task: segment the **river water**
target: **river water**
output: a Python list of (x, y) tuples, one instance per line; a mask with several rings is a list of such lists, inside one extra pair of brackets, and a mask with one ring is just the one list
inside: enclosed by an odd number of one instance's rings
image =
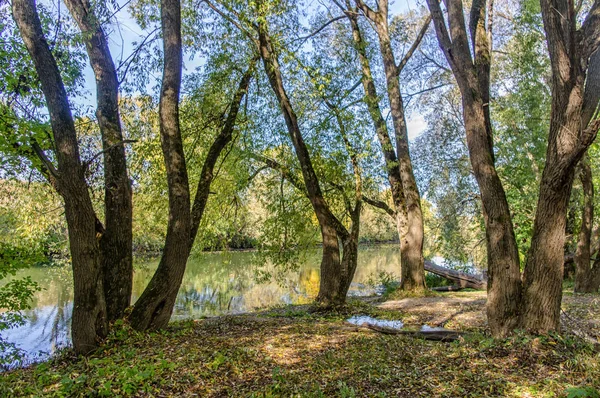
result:
[[(320, 253), (316, 251), (307, 254), (297, 262), (296, 267), (289, 263), (282, 266), (264, 265), (269, 263), (256, 252), (245, 252), (204, 253), (190, 258), (177, 299), (172, 319), (198, 318), (217, 315), (243, 313), (277, 305), (309, 303), (317, 295), (319, 286), (319, 269)], [(43, 359), (53, 354), (56, 350), (69, 345), (73, 293), (71, 267), (37, 267), (24, 270), (15, 277), (29, 276), (44, 289), (36, 293), (30, 311), (26, 311), (27, 321), (25, 325), (2, 332), (3, 337), (26, 352), (26, 362)], [(398, 281), (400, 273), (399, 265), (400, 259), (397, 245), (361, 247), (359, 253), (357, 269), (349, 295), (368, 295), (376, 293), (373, 285), (380, 283), (382, 274), (393, 275)], [(150, 279), (157, 264), (157, 260), (144, 261), (138, 260), (135, 265), (133, 293), (133, 302), (137, 299)]]

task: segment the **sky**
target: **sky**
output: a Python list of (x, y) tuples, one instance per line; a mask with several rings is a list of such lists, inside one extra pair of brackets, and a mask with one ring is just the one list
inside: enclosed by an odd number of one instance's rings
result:
[[(122, 9), (115, 15), (116, 23), (112, 23), (109, 28), (109, 44), (110, 50), (116, 65), (118, 66), (120, 62), (128, 57), (135, 50), (134, 42), (140, 43), (146, 36), (148, 32), (141, 29), (135, 21), (130, 15), (127, 6), (123, 7), (129, 0), (118, 0), (117, 3)], [(76, 100), (79, 105), (94, 107), (96, 99), (96, 92), (94, 75), (89, 63), (84, 71), (85, 84), (87, 95)], [(409, 140), (412, 141), (422, 133), (428, 125), (422, 115), (412, 111), (411, 117), (407, 121)], [(417, 0), (391, 0), (389, 12), (392, 15), (414, 9), (418, 8), (421, 3)], [(201, 66), (203, 61), (201, 57), (197, 57), (193, 60), (188, 57), (184, 60), (185, 69), (190, 70), (194, 70), (197, 66)], [(328, 0), (313, 0), (313, 5), (318, 6)], [(65, 5), (61, 4), (61, 13), (67, 13)]]

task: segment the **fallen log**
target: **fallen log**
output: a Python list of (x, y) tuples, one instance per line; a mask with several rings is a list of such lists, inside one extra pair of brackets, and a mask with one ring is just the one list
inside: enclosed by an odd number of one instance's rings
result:
[(450, 330), (400, 330), (392, 328), (384, 327), (367, 323), (365, 323), (360, 326), (385, 334), (396, 335), (406, 335), (412, 337), (421, 338), (432, 341), (450, 342), (458, 340), (461, 337), (466, 335), (466, 333)]
[(440, 286), (431, 288), (431, 290), (440, 292), (459, 291), (464, 289), (464, 288), (460, 286), (456, 286), (452, 285), (454, 286)]
[(482, 276), (470, 274), (465, 272), (454, 270), (437, 265), (430, 261), (425, 261), (424, 266), (425, 270), (434, 274), (444, 277), (454, 283), (456, 287), (465, 288), (471, 288), (479, 290), (485, 290), (487, 287), (487, 279), (483, 278)]

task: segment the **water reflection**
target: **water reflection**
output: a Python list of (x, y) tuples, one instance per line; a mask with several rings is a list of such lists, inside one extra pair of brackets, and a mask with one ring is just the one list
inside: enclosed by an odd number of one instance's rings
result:
[[(194, 318), (224, 314), (236, 314), (281, 304), (293, 304), (310, 302), (318, 293), (320, 252), (309, 253), (297, 271), (286, 272), (269, 281), (260, 283), (256, 281), (255, 254), (250, 252), (216, 253), (206, 253), (190, 259), (175, 305), (173, 319)], [(27, 352), (27, 361), (42, 359), (70, 343), (70, 322), (72, 311), (72, 286), (71, 273), (68, 267), (57, 268), (34, 268), (23, 271), (18, 277), (29, 275), (44, 288), (34, 296), (33, 310), (25, 312), (28, 318), (26, 325), (3, 332), (3, 336)], [(399, 252), (396, 246), (363, 247), (359, 252), (359, 262), (350, 294), (357, 295), (374, 294), (374, 289), (367, 284), (383, 272), (399, 275)], [(133, 301), (137, 299), (152, 276), (158, 261), (136, 263), (134, 276)], [(277, 270), (269, 269), (273, 274)]]

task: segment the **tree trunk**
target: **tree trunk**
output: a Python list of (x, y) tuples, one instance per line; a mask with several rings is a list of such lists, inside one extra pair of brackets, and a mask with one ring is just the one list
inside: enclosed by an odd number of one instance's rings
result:
[[(422, 230), (420, 240), (414, 235), (418, 235), (419, 223), (411, 227), (407, 209), (405, 192), (399, 161), (388, 132), (386, 123), (381, 113), (378, 101), (378, 97), (369, 62), (366, 52), (366, 44), (362, 37), (355, 11), (345, 12), (351, 24), (354, 43), (362, 69), (362, 81), (365, 94), (365, 101), (375, 128), (382, 150), (386, 166), (386, 170), (394, 204), (396, 226), (400, 240), (401, 258), (401, 277), (406, 288), (419, 285), (419, 261), (414, 262), (415, 258), (421, 257), (422, 251)], [(421, 249), (416, 244), (421, 241)], [(421, 278), (424, 286), (424, 273)]]
[[(600, 36), (600, 22), (597, 17), (600, 6), (600, 2), (596, 1), (581, 27), (582, 34), (575, 31), (576, 15), (573, 3), (562, 0), (542, 0), (541, 5), (552, 70), (552, 104), (546, 163), (542, 176), (531, 244), (524, 274), (524, 286), (523, 309), (521, 315), (521, 327), (539, 334), (559, 329), (562, 286), (566, 215), (576, 165), (594, 139), (600, 125), (596, 122), (589, 126), (584, 123), (585, 108), (591, 104), (584, 105), (584, 97), (588, 88), (585, 84), (589, 57), (597, 50)], [(597, 98), (592, 108), (597, 107)]]
[(342, 266), (341, 262), (338, 236), (335, 229), (327, 225), (321, 225), (321, 229), (323, 244), (323, 249), (322, 258), (320, 266), (320, 283), (319, 290), (316, 301), (325, 307), (342, 305), (345, 301), (346, 296), (341, 294), (345, 282), (340, 272)]
[(65, 202), (65, 216), (67, 221), (74, 282), (74, 300), (72, 320), (72, 339), (75, 352), (79, 354), (86, 354), (94, 349), (107, 332), (107, 322), (98, 241), (96, 237), (96, 218), (84, 176), (85, 168), (81, 161), (75, 127), (66, 92), (57, 65), (42, 31), (41, 23), (33, 0), (14, 0), (12, 3), (13, 15), (35, 67), (41, 83), (49, 114), (55, 143), (58, 169), (54, 171), (52, 164), (46, 164), (56, 182), (56, 187)]
[(161, 144), (166, 167), (169, 196), (169, 218), (166, 239), (163, 253), (157, 269), (148, 285), (136, 303), (130, 318), (132, 326), (137, 330), (158, 329), (166, 327), (169, 322), (179, 288), (181, 284), (190, 250), (191, 217), (189, 184), (179, 122), (179, 99), (182, 71), (181, 23), (181, 9), (179, 0), (161, 0), (161, 18), (164, 46), (164, 66), (159, 109)]
[(586, 154), (579, 163), (580, 173), (580, 179), (582, 184), (584, 201), (583, 205), (581, 225), (574, 260), (576, 268), (575, 279), (574, 292), (581, 293), (586, 293), (593, 292), (591, 282), (592, 282), (591, 273), (591, 237), (593, 225), (594, 201), (594, 189), (589, 158)]
[(405, 201), (407, 221), (407, 229), (401, 242), (404, 254), (401, 265), (401, 282), (400, 289), (408, 291), (425, 291), (425, 283), (423, 250), (424, 228), (419, 191), (415, 179), (409, 149), (408, 135), (403, 102), (399, 82), (399, 72), (393, 52), (388, 29), (388, 0), (382, 0), (378, 2), (378, 12), (369, 11), (361, 0), (358, 1), (366, 12), (368, 18), (370, 15), (379, 39), (380, 49), (382, 55), (393, 124), (395, 133), (397, 157), (399, 164), (399, 170)]
[(113, 321), (122, 317), (126, 308), (130, 305), (133, 277), (132, 254), (132, 197), (119, 114), (118, 99), (118, 79), (105, 34), (88, 0), (65, 0), (65, 3), (79, 26), (96, 79), (97, 97), (97, 109), (96, 113), (102, 137), (104, 166), (105, 205), (105, 220), (104, 231), (100, 240), (100, 248), (106, 305), (108, 321)]
[(235, 124), (242, 100), (246, 94), (254, 69), (256, 60), (252, 59), (248, 69), (243, 75), (233, 99), (230, 104), (227, 118), (220, 132), (210, 147), (202, 168), (194, 201), (191, 213), (191, 224), (190, 251), (193, 246), (208, 199), (210, 191), (210, 187), (214, 177), (214, 168), (219, 157), (224, 148), (232, 141)]
[(457, 81), (462, 96), (463, 114), (471, 163), (480, 191), (486, 230), (486, 242), (488, 265), (488, 296), (487, 311), (488, 321), (492, 334), (496, 337), (503, 337), (510, 333), (518, 324), (518, 306), (521, 295), (520, 267), (517, 247), (510, 213), (504, 190), (495, 168), (491, 125), (489, 115), (489, 65), (491, 61), (490, 31), (486, 34), (482, 10), (486, 9), (484, 0), (474, 1), (471, 13), (471, 37), (474, 47), (475, 61), (471, 55), (462, 2), (455, 0), (448, 1), (448, 23), (450, 34), (447, 29), (444, 15), (437, 0), (427, 0), (431, 12), (439, 43)]
[(346, 297), (340, 295), (342, 283), (340, 272), (341, 266), (340, 251), (338, 234), (344, 235), (345, 228), (333, 214), (329, 208), (324, 198), (305, 143), (299, 127), (297, 118), (284, 87), (277, 55), (270, 38), (264, 17), (260, 16), (257, 28), (259, 36), (258, 46), (266, 74), (272, 89), (277, 98), (285, 120), (288, 131), (301, 167), (307, 194), (319, 223), (321, 231), (323, 246), (323, 252), (321, 266), (321, 272), (320, 289), (316, 300), (326, 306), (343, 304)]

